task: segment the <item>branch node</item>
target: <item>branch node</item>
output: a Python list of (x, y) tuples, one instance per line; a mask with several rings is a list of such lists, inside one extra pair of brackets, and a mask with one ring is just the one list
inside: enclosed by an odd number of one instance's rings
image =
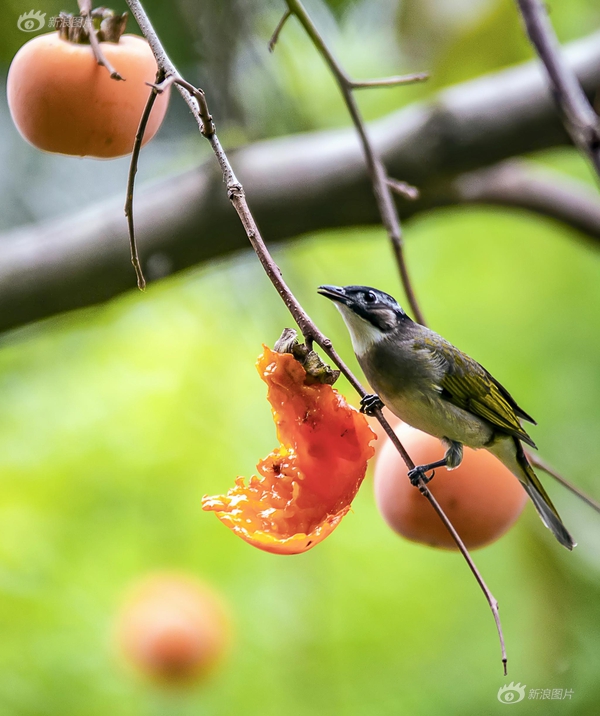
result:
[[(228, 197), (230, 201), (244, 196), (244, 191), (242, 185), (238, 182), (233, 182), (227, 186)], [(254, 237), (254, 232), (252, 232), (252, 233)]]

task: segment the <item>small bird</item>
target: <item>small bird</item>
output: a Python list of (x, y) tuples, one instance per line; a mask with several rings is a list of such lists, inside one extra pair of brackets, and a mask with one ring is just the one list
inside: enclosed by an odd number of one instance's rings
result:
[(481, 365), (436, 333), (412, 320), (391, 296), (370, 286), (319, 286), (319, 293), (335, 302), (350, 332), (353, 348), (361, 368), (376, 394), (366, 396), (361, 402), (361, 409), (368, 413), (385, 405), (400, 419), (417, 429), (439, 438), (447, 449), (444, 458), (431, 464), (417, 466), (409, 472), (410, 481), (430, 480), (426, 473), (441, 466), (451, 470), (459, 466), (463, 456), (463, 445), (476, 449), (485, 448), (499, 459), (519, 480), (531, 499), (545, 526), (549, 528), (562, 545), (571, 550), (575, 545), (527, 458), (521, 443), (536, 447), (532, 439), (523, 428), (520, 420), (536, 423), (515, 401), (506, 389)]

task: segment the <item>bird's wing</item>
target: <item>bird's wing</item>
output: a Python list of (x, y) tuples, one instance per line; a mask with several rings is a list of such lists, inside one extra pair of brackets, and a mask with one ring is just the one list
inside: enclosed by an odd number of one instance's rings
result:
[(533, 441), (520, 424), (519, 416), (531, 420), (527, 414), (519, 408), (508, 392), (478, 363), (441, 338), (433, 340), (428, 337), (415, 342), (415, 349), (429, 351), (437, 364), (445, 367), (439, 386), (442, 397), (453, 404), (486, 420), (502, 431), (514, 436), (535, 448)]

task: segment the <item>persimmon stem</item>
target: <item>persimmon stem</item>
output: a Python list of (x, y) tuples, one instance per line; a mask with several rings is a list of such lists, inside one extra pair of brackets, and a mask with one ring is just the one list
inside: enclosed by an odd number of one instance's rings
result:
[[(140, 1), (136, 0), (126, 0), (130, 9), (154, 53), (158, 66), (165, 74), (165, 82), (175, 82), (179, 92), (192, 111), (201, 132), (209, 141), (221, 169), (228, 196), (244, 228), (247, 237), (269, 279), (281, 297), (304, 337), (308, 348), (315, 342), (344, 375), (361, 398), (366, 396), (367, 392), (336, 351), (330, 339), (322, 333), (303, 308), (284, 280), (282, 273), (269, 252), (248, 205), (243, 187), (237, 178), (227, 156), (220, 143), (209, 112), (204, 93), (183, 80), (166, 53)], [(486, 598), (494, 618), (500, 641), (504, 674), (507, 674), (507, 659), (503, 633), (498, 611), (498, 603), (484, 581), (463, 542), (448, 518), (422, 480), (417, 485), (422, 494), (430, 503), (452, 536)], [(416, 466), (380, 409), (373, 413), (396, 448), (410, 471)], [(205, 130), (206, 123), (210, 123), (213, 128), (209, 134)]]
[(118, 81), (124, 81), (124, 79), (105, 56), (98, 40), (94, 26), (92, 16), (92, 0), (77, 0), (81, 15), (84, 19), (84, 26), (88, 34), (90, 43), (95, 57), (98, 64), (106, 68), (109, 73), (111, 78)]

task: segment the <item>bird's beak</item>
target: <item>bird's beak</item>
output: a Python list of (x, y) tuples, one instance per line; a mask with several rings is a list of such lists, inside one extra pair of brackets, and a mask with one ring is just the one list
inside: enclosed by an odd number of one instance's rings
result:
[(346, 294), (346, 293), (344, 288), (336, 286), (330, 285), (323, 285), (319, 287), (318, 292), (319, 294), (339, 303), (347, 305), (351, 302)]

